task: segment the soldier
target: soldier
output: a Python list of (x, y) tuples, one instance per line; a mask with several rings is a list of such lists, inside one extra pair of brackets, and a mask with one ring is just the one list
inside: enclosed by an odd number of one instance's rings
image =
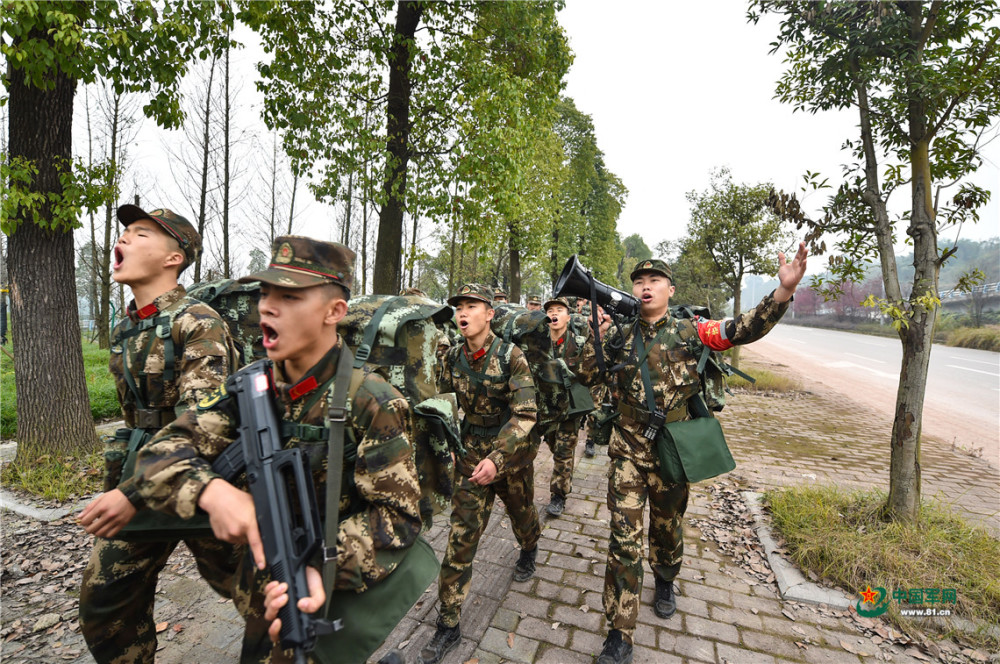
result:
[(509, 304), (507, 293), (501, 289), (497, 288), (494, 292), (493, 297), (493, 304)]
[(422, 664), (438, 663), (458, 642), (461, 636), (459, 624), (461, 608), (470, 586), (473, 562), (479, 542), (488, 522), (495, 496), (499, 496), (506, 506), (512, 529), (522, 550), (515, 567), (514, 580), (524, 582), (534, 574), (540, 528), (537, 512), (533, 504), (533, 461), (537, 448), (531, 444), (530, 433), (536, 421), (534, 386), (526, 359), (517, 347), (497, 339), (489, 328), (494, 314), (491, 288), (476, 284), (464, 285), (448, 302), (456, 308), (458, 324), (465, 341), (451, 348), (446, 356), (439, 386), (440, 393), (455, 392), (465, 415), (462, 425), (463, 454), (456, 459), (456, 474), (460, 476), (453, 495), (449, 538), (439, 580), (440, 611), (436, 631), (429, 644), (419, 652)]
[[(212, 308), (187, 296), (183, 286), (178, 285), (178, 275), (195, 260), (202, 244), (199, 234), (187, 220), (169, 210), (158, 209), (148, 213), (132, 204), (117, 209), (117, 216), (124, 228), (114, 248), (113, 280), (130, 287), (133, 297), (124, 318), (113, 330), (109, 364), (126, 426), (106, 448), (105, 492), (83, 509), (78, 520), (87, 532), (96, 536), (91, 556), (83, 575), (79, 605), (79, 620), (88, 648), (97, 662), (153, 662), (157, 645), (153, 617), (154, 596), (157, 578), (180, 539), (156, 541), (127, 541), (116, 536), (145, 505), (132, 476), (121, 479), (130, 440), (140, 445), (162, 427), (224, 383), (230, 369), (231, 349), (227, 327)], [(229, 598), (238, 557), (233, 547), (210, 537), (184, 539), (206, 581), (221, 595)]]
[[(239, 281), (261, 281), (259, 308), (264, 347), (273, 363), (278, 409), (292, 433), (284, 445), (301, 447), (309, 458), (321, 513), (325, 512), (327, 444), (324, 425), (337, 366), (343, 347), (336, 325), (345, 315), (352, 285), (355, 254), (344, 245), (295, 236), (279, 236), (274, 242), (271, 266)], [(406, 435), (410, 407), (401, 394), (380, 376), (367, 370), (360, 384), (351, 395), (344, 447), (356, 447), (355, 461), (345, 454), (334, 589), (360, 593), (386, 580), (401, 562), (399, 553), (414, 545), (421, 530), (418, 479), (411, 446)], [(168, 426), (140, 452), (138, 490), (151, 507), (189, 518), (199, 508), (208, 513), (215, 535), (223, 541), (249, 544), (237, 576), (234, 600), (247, 622), (242, 654), (242, 662), (289, 662), (292, 654), (272, 645), (268, 632), (272, 615), (265, 615), (264, 597), (269, 580), (252, 496), (216, 475), (206, 459), (213, 459), (236, 438), (240, 414), (231, 395), (223, 388)], [(300, 601), (300, 609), (312, 613), (323, 607), (325, 596), (318, 567), (308, 566), (311, 596)], [(271, 586), (271, 607), (286, 597), (284, 586)]]
[[(683, 555), (682, 520), (689, 494), (688, 484), (667, 484), (661, 479), (655, 442), (642, 436), (649, 421), (645, 383), (650, 382), (657, 410), (666, 414), (666, 422), (690, 419), (687, 400), (701, 391), (697, 361), (680, 337), (685, 324), (711, 350), (724, 350), (738, 344), (747, 344), (764, 336), (780, 319), (806, 269), (807, 250), (802, 242), (792, 263), (786, 263), (784, 253), (779, 253), (779, 287), (759, 303), (755, 310), (724, 321), (676, 319), (669, 312), (669, 300), (674, 292), (671, 269), (663, 260), (640, 261), (631, 274), (634, 296), (640, 300), (640, 318), (624, 327), (618, 339), (611, 339), (604, 345), (612, 363), (624, 362), (624, 368), (615, 374), (609, 385), (621, 415), (612, 434), (609, 449), (610, 465), (608, 493), (611, 527), (603, 600), (610, 631), (596, 664), (626, 664), (632, 661), (632, 635), (636, 625), (642, 584), (642, 528), (644, 503), (650, 503), (649, 564), (655, 575), (654, 613), (661, 618), (669, 618), (676, 611), (673, 582), (679, 571)], [(601, 326), (606, 330), (611, 321), (605, 320)]]
[(526, 308), (531, 311), (537, 311), (542, 309), (542, 305), (540, 296), (536, 295), (532, 295), (527, 298)]
[(565, 298), (555, 298), (545, 302), (545, 312), (550, 320), (549, 328), (553, 359), (564, 364), (564, 382), (571, 382), (569, 409), (565, 412), (557, 413), (550, 421), (543, 420), (539, 426), (553, 454), (553, 469), (550, 484), (550, 502), (546, 508), (547, 513), (554, 517), (559, 517), (565, 509), (566, 499), (571, 491), (575, 449), (581, 422), (593, 407), (593, 402), (587, 387), (599, 380), (592, 330), (589, 325), (571, 325), (570, 305)]

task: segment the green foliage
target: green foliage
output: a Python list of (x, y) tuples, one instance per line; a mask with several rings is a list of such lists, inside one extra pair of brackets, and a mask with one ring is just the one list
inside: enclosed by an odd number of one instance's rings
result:
[[(109, 351), (100, 349), (97, 344), (83, 342), (84, 368), (90, 402), (90, 408), (95, 421), (100, 421), (120, 417), (120, 410), (114, 381), (108, 369)], [(13, 363), (5, 353), (0, 358), (0, 392), (4, 396), (0, 403), (0, 438), (7, 439), (15, 438), (17, 431), (16, 390)], [(3, 347), (9, 352), (16, 352), (10, 342)]]
[(686, 198), (692, 206), (691, 217), (687, 230), (691, 245), (701, 248), (714, 265), (717, 276), (728, 286), (733, 297), (738, 300), (744, 275), (774, 275), (778, 270), (777, 254), (788, 247), (789, 238), (780, 219), (766, 206), (772, 186), (768, 183), (752, 185), (734, 183), (727, 167), (712, 171), (709, 189), (700, 193), (693, 191), (687, 193)]
[[(856, 594), (868, 586), (886, 588), (890, 593), (896, 588), (953, 588), (957, 590), (957, 614), (998, 628), (1000, 621), (1000, 542), (981, 529), (972, 526), (935, 501), (924, 501), (914, 524), (885, 521), (886, 495), (879, 492), (846, 493), (835, 487), (806, 486), (767, 492), (767, 498), (776, 531), (783, 537), (793, 562)], [(899, 602), (890, 602), (888, 617), (897, 624), (906, 627), (905, 618), (899, 615)], [(975, 639), (982, 645), (997, 647), (997, 637), (980, 634)]]
[(948, 334), (946, 342), (948, 346), (968, 348), (991, 351), (1000, 353), (1000, 327), (964, 328), (955, 329)]
[(0, 482), (6, 487), (11, 487), (48, 500), (64, 501), (99, 492), (102, 488), (104, 463), (102, 453), (94, 450), (85, 450), (81, 448), (75, 451), (72, 455), (55, 458), (48, 454), (44, 454), (27, 462), (14, 462), (3, 464), (0, 468)]
[(70, 231), (80, 226), (79, 218), (84, 209), (95, 211), (108, 200), (115, 200), (118, 192), (104, 183), (114, 181), (108, 175), (114, 168), (110, 162), (102, 162), (90, 167), (79, 160), (72, 164), (63, 160), (55, 160), (61, 185), (61, 192), (40, 192), (33, 185), (39, 169), (36, 164), (20, 156), (10, 156), (5, 153), (0, 156), (0, 198), (2, 205), (0, 216), (0, 230), (7, 234), (14, 233), (19, 225), (26, 220), (43, 228), (59, 231)]

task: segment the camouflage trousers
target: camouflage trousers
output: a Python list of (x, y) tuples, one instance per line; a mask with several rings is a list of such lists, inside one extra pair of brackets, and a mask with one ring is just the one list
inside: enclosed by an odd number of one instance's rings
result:
[(650, 506), (649, 547), (649, 564), (655, 575), (663, 581), (672, 581), (679, 571), (683, 553), (682, 518), (687, 506), (689, 488), (687, 484), (666, 484), (660, 477), (658, 470), (641, 468), (628, 458), (611, 458), (607, 502), (611, 517), (610, 537), (603, 595), (605, 614), (611, 629), (617, 629), (630, 639), (636, 625), (643, 578), (642, 556), (643, 548), (643, 514), (647, 498)]
[(565, 498), (570, 494), (572, 487), (572, 477), (575, 459), (575, 451), (578, 443), (580, 426), (583, 415), (569, 418), (552, 426), (545, 435), (545, 440), (553, 454), (553, 469), (550, 484), (550, 493)]
[(271, 623), (264, 620), (264, 587), (272, 580), (267, 570), (258, 570), (248, 549), (244, 549), (245, 553), (242, 558), (236, 578), (233, 600), (237, 609), (246, 621), (244, 636), (240, 660), (241, 664), (275, 664), (294, 661), (294, 651), (282, 649), (272, 643), (268, 634), (268, 629)]
[(441, 568), (439, 583), (439, 597), (440, 601), (439, 624), (452, 627), (459, 623), (462, 605), (469, 592), (472, 575), (472, 565), (481, 538), (489, 520), (495, 497), (499, 496), (505, 505), (509, 516), (512, 530), (522, 550), (536, 549), (540, 535), (539, 518), (534, 504), (533, 465), (529, 464), (526, 468), (516, 472), (513, 476), (501, 478), (486, 486), (474, 485), (467, 477), (461, 476), (452, 498), (452, 510), (447, 548)]
[[(95, 538), (91, 557), (83, 575), (79, 604), (79, 619), (81, 631), (94, 658), (100, 664), (153, 663), (157, 645), (153, 612), (157, 578), (180, 541), (130, 542), (119, 539)], [(226, 598), (232, 597), (234, 576), (240, 555), (233, 546), (211, 538), (183, 540), (194, 556), (201, 575), (217, 593)]]
[(608, 387), (603, 384), (599, 384), (591, 388), (591, 395), (596, 409), (586, 416), (586, 441), (595, 441), (596, 435), (596, 431), (595, 417), (600, 411), (601, 405), (608, 396)]

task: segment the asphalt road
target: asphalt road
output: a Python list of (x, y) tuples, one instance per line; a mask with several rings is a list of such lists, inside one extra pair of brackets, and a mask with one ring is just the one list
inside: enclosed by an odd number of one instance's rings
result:
[[(903, 349), (897, 339), (871, 336), (838, 331), (779, 324), (763, 339), (743, 349), (748, 359), (758, 356), (765, 360), (790, 367), (808, 382), (813, 381), (851, 399), (865, 402), (891, 417), (894, 409)], [(995, 467), (1000, 466), (1000, 353), (951, 347), (935, 344), (931, 354), (923, 420), (923, 435), (970, 450), (982, 449), (982, 457)]]

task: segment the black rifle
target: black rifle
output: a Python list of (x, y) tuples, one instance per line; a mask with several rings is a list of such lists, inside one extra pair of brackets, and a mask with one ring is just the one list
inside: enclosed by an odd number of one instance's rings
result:
[(232, 376), (229, 391), (236, 398), (239, 411), (239, 438), (226, 449), (213, 465), (213, 469), (230, 482), (245, 470), (250, 492), (253, 498), (266, 561), (273, 579), (288, 585), (288, 602), (278, 613), (281, 623), (280, 641), (282, 649), (294, 649), (296, 662), (306, 663), (305, 653), (314, 649), (317, 636), (341, 629), (340, 620), (330, 621), (301, 612), (297, 607), (298, 600), (309, 595), (306, 573), (306, 565), (322, 545), (319, 511), (308, 461), (299, 448), (282, 449), (280, 420), (273, 394), (272, 361), (264, 359), (254, 362)]

